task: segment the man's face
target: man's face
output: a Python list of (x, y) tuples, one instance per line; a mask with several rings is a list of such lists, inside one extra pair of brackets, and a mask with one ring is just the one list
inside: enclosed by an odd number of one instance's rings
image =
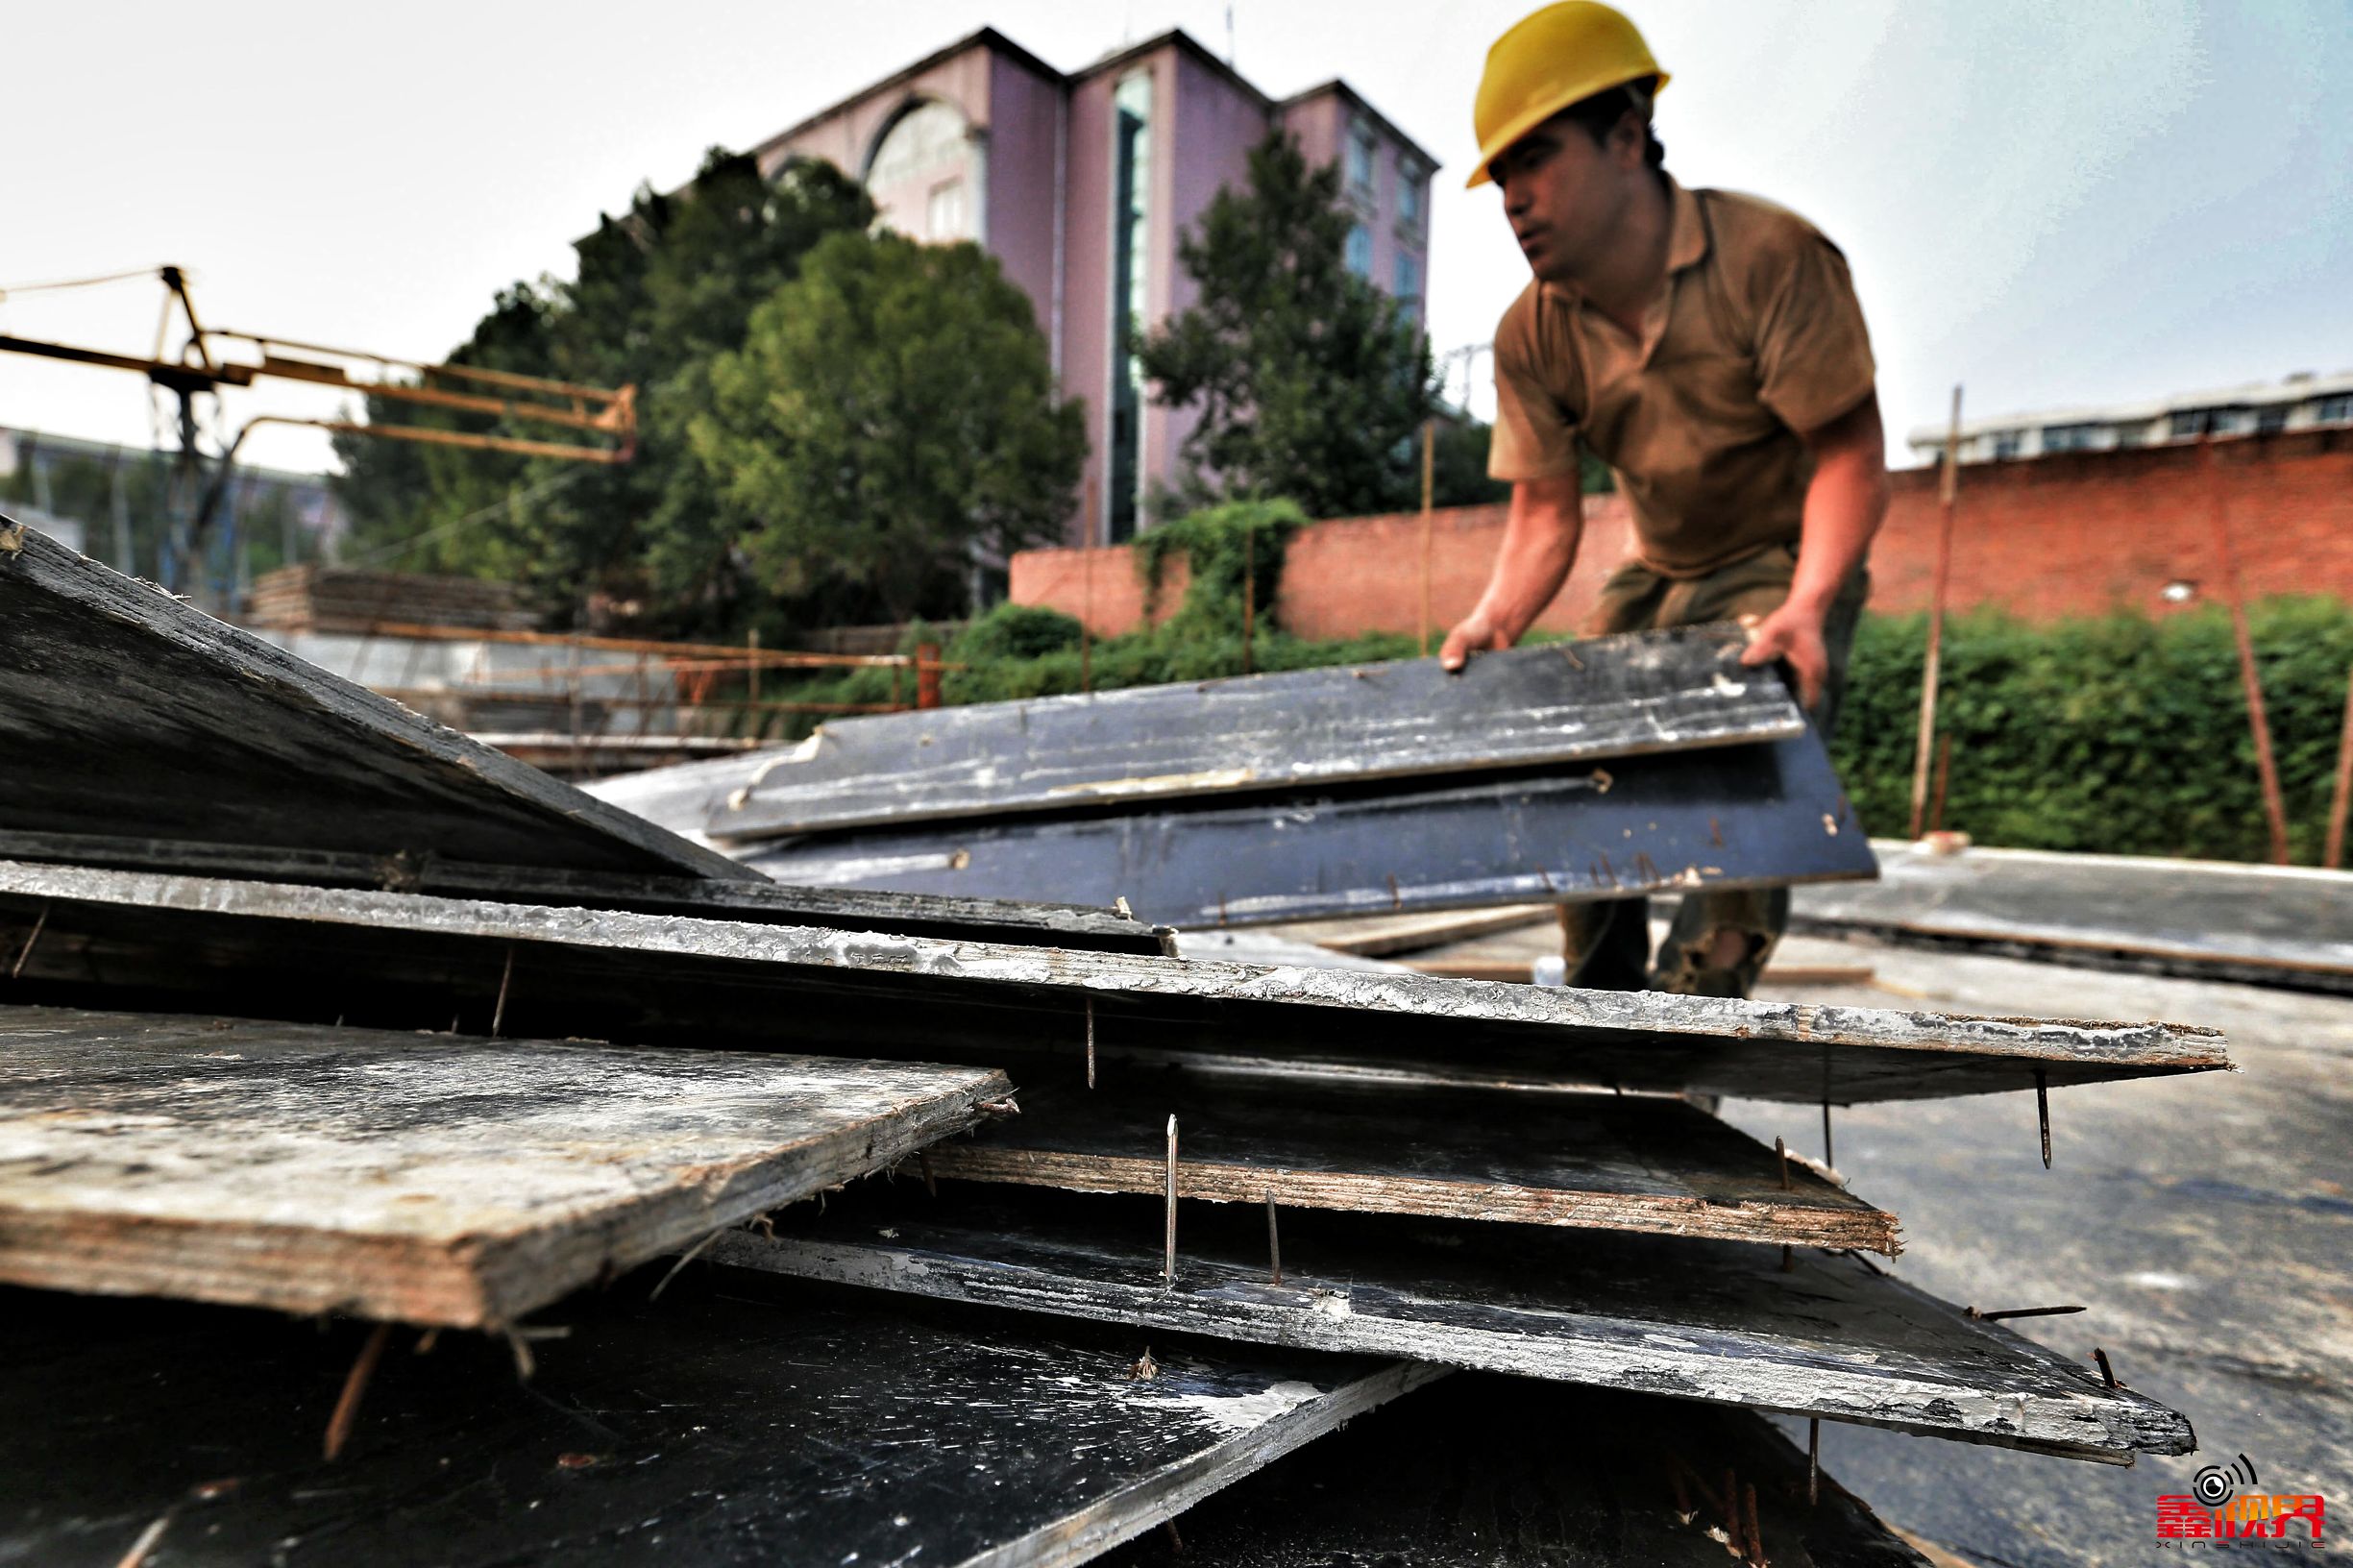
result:
[(1562, 282), (1589, 275), (1597, 259), (1605, 254), (1634, 196), (1643, 163), (1641, 133), (1629, 117), (1600, 144), (1579, 124), (1558, 115), (1535, 128), (1494, 159), (1489, 171), (1503, 194), (1505, 214), (1536, 279)]

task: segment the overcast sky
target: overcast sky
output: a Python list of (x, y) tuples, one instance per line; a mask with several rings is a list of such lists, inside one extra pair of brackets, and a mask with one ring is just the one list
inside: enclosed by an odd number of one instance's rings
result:
[[(1765, 194), (1812, 217), (1847, 250), (1871, 320), (1891, 432), (1941, 422), (1956, 380), (1973, 415), (2127, 399), (2353, 367), (2353, 12), (2349, 0), (1638, 0), (1628, 7), (1675, 80), (1659, 99), (1658, 129), (1679, 179)], [(712, 143), (744, 147), (985, 23), (1066, 69), (1176, 24), (1223, 53), (1229, 9), (1219, 0), (904, 0), (864, 5), (406, 3), (393, 8), (243, 3), (175, 7), (101, 3), (30, 8), (10, 24), (11, 81), (0, 112), (0, 287), (175, 262), (188, 269), (206, 324), (432, 359), (460, 341), (502, 283), (570, 267), (569, 242), (643, 182), (681, 183)], [(1239, 0), (1231, 8), (1236, 64), (1272, 95), (1341, 75), (1442, 160), (1434, 210), (1430, 320), (1438, 348), (1482, 342), (1526, 276), (1490, 189), (1464, 192), (1472, 94), (1488, 42), (1530, 6), (1523, 0), (1404, 6), (1321, 0)], [(135, 376), (0, 356), (0, 424), (137, 444), (151, 435), (147, 389)], [(136, 282), (0, 300), (0, 331), (148, 353), (161, 289)], [(229, 414), (333, 412), (333, 398), (283, 382), (231, 395)], [(247, 443), (254, 461), (315, 469), (331, 462), (321, 434), (275, 429)]]

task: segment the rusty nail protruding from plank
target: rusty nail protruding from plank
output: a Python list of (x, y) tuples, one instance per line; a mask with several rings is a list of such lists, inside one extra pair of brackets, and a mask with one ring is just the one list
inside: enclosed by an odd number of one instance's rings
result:
[(2060, 1305), (2046, 1307), (1982, 1311), (1973, 1306), (1965, 1309), (1965, 1316), (1981, 1321), (1998, 1321), (2006, 1319), (2080, 1313), (2088, 1309), (2081, 1305)]
[(1836, 1169), (1833, 1148), (1831, 1108), (1829, 1100), (1826, 1095), (1822, 1104), (1823, 1134), (1824, 1139), (1824, 1165), (1832, 1170)]
[[(118, 1562), (115, 1568), (142, 1568), (177, 1516), (179, 1505), (175, 1504), (148, 1525)], [(24, 526), (17, 525), (17, 530), (20, 535)], [(5, 535), (0, 535), (0, 543), (5, 543)]]
[(1819, 1498), (1820, 1469), (1819, 1457), (1820, 1418), (1808, 1418), (1808, 1477), (1807, 1499), (1809, 1507), (1818, 1506)]
[(918, 1150), (919, 1167), (926, 1188), (927, 1195), (936, 1199), (937, 1195), (936, 1181), (928, 1158), (927, 1151)]
[(1087, 1086), (1091, 1090), (1096, 1086), (1096, 1044), (1094, 1004), (1092, 995), (1086, 997), (1086, 1024), (1085, 1042)]
[(1164, 1527), (1170, 1540), (1172, 1553), (1181, 1556), (1185, 1550), (1184, 1542), (1173, 1520), (1164, 1521)]
[(1279, 1286), (1284, 1283), (1281, 1263), (1277, 1209), (1273, 1192), (1269, 1189), (1265, 1195), (1272, 1284)]
[(680, 1256), (652, 1289), (648, 1298), (650, 1303), (657, 1301), (673, 1281), (699, 1256), (725, 1234), (726, 1227), (722, 1227), (708, 1235)]
[(2047, 1084), (2046, 1070), (2037, 1068), (2035, 1078), (2042, 1160), (2047, 1170), (2051, 1168), (2052, 1161), (2050, 1123), (2047, 1097)]
[(1782, 1253), (1780, 1268), (1782, 1272), (1794, 1272), (1795, 1267), (1794, 1255), (1794, 1246), (1789, 1243), (1784, 1243), (1781, 1248)]
[(502, 1036), (503, 1019), (514, 963), (514, 944), (510, 943), (507, 946), (503, 969), (494, 1011), (490, 1033), (494, 1039)]
[(1176, 1249), (1178, 1130), (1177, 1117), (1172, 1114), (1167, 1117), (1165, 1151), (1165, 1201), (1164, 1289), (1173, 1288)]
[(1746, 1560), (1754, 1568), (1766, 1568), (1767, 1561), (1764, 1551), (1758, 1515), (1755, 1486), (1752, 1483), (1747, 1486), (1745, 1493), (1748, 1553)]
[(44, 899), (40, 913), (25, 944), (14, 961), (11, 972), (11, 980), (19, 978), (44, 929), (50, 911), (50, 902)]
[(1786, 1145), (1783, 1139), (1777, 1137), (1776, 1143), (1776, 1151), (1779, 1165), (1779, 1180), (1781, 1188), (1786, 1191), (1792, 1188)]
[(2096, 1347), (2093, 1352), (2093, 1357), (2100, 1371), (2105, 1386), (2113, 1390), (2121, 1386), (2113, 1370), (2112, 1365), (2104, 1350)]
[(348, 1374), (327, 1429), (324, 1441), (324, 1458), (330, 1462), (336, 1460), (348, 1441), (355, 1422), (364, 1391), (388, 1341), (392, 1325), (388, 1322), (380, 1322), (374, 1326)]
[(1722, 1503), (1725, 1511), (1727, 1543), (1731, 1551), (1744, 1557), (1742, 1524), (1740, 1515), (1738, 1487), (1735, 1472), (1728, 1467), (1724, 1470)]

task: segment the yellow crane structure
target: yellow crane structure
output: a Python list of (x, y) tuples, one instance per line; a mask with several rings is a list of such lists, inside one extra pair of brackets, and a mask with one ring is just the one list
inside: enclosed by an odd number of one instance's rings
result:
[[(560, 460), (608, 464), (627, 463), (635, 453), (635, 386), (609, 389), (465, 365), (423, 362), (247, 332), (205, 328), (199, 320), (182, 268), (166, 265), (157, 271), (172, 304), (184, 315), (187, 335), (178, 359), (143, 358), (76, 346), (0, 334), (0, 352), (139, 373), (177, 399), (181, 448), (172, 486), (170, 546), (161, 566), (169, 588), (194, 559), (245, 434), (262, 425), (297, 425), (375, 437)], [(263, 413), (246, 421), (216, 459), (215, 480), (197, 498), (205, 460), (197, 446), (196, 395), (252, 386), (267, 378), (353, 391), (369, 397), (540, 425), (608, 438), (610, 444), (587, 444), (440, 429)], [(214, 353), (215, 346), (241, 345), (252, 355), (233, 358)], [(355, 367), (373, 367), (375, 376), (355, 372)]]

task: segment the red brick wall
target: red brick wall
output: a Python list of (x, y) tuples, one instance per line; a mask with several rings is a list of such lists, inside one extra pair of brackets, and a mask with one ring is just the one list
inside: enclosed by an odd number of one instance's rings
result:
[[(2196, 446), (2063, 455), (1963, 468), (1955, 519), (1950, 604), (1958, 610), (1992, 603), (2037, 622), (2130, 606), (2157, 614), (2173, 608), (2160, 594), (2174, 579), (2196, 583), (2200, 600), (2218, 592), (2212, 481)], [(2248, 596), (2327, 592), (2353, 601), (2353, 432), (2326, 430), (2223, 441), (2215, 449)], [(1278, 611), (1286, 626), (1302, 637), (1337, 638), (1367, 630), (1415, 631), (1421, 619), (1424, 522), (1416, 513), (1324, 522), (1303, 530), (1290, 547)], [(1142, 598), (1127, 550), (1021, 551), (1012, 561), (1012, 599), (1081, 614), (1092, 574), (1091, 624), (1099, 636), (1136, 628)], [(1890, 516), (1873, 552), (1874, 610), (1899, 613), (1926, 607), (1932, 580), (1939, 507), (1933, 470), (1896, 473)], [(1483, 586), (1503, 529), (1503, 507), (1442, 509), (1430, 520), (1431, 619), (1440, 631), (1472, 606)], [(1618, 496), (1589, 497), (1578, 569), (1538, 625), (1565, 630), (1577, 626), (1603, 577), (1629, 551), (1629, 519)], [(1163, 611), (1182, 601), (1182, 561), (1173, 562)]]
[[(2202, 602), (2220, 593), (2213, 478), (2198, 446), (2179, 445), (1963, 467), (1955, 510), (1949, 603), (1957, 608), (1995, 603), (2033, 622), (2103, 613), (2120, 606), (2159, 614), (2179, 608), (2160, 596), (2170, 580), (2193, 582)], [(2289, 594), (2329, 594), (2353, 601), (2353, 431), (2328, 430), (2224, 440), (2214, 449), (2244, 590), (2251, 599)], [(1931, 597), (1939, 508), (1935, 472), (1914, 469), (1895, 475), (1895, 503), (1873, 554), (1874, 608), (1887, 613), (1925, 609)]]

